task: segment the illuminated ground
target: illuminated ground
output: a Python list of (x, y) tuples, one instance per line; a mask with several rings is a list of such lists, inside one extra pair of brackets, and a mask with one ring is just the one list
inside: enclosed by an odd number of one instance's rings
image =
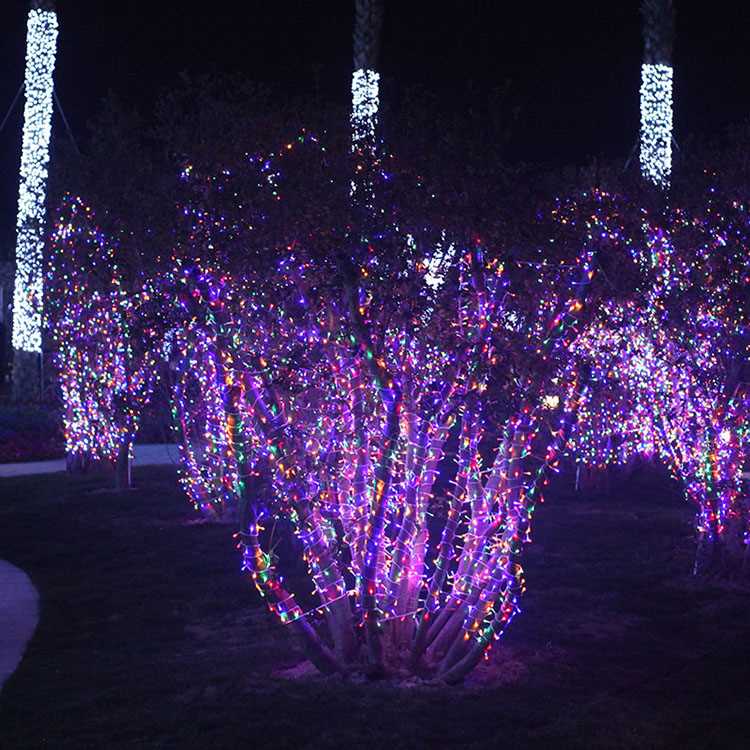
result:
[(526, 565), (530, 589), (521, 614), (496, 652), (496, 662), (458, 691), (428, 686), (401, 688), (345, 684), (339, 679), (278, 677), (299, 663), (298, 654), (237, 572), (237, 557), (231, 545), (231, 526), (194, 524), (169, 467), (136, 471), (139, 490), (116, 494), (102, 478), (69, 479), (61, 475), (0, 480), (0, 553), (29, 573), (41, 596), (41, 621), (23, 661), (0, 695), (0, 746), (12, 748), (203, 748), (208, 747), (385, 748), (742, 748), (750, 701), (748, 689), (750, 593), (736, 586), (699, 584), (688, 577), (693, 555), (689, 508), (676, 499), (671, 487), (646, 476), (619, 483), (613, 497), (584, 499), (553, 492), (540, 511)]

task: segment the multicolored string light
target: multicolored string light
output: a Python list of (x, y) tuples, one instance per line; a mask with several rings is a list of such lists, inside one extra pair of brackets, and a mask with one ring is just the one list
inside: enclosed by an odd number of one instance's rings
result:
[(153, 299), (153, 288), (136, 282), (128, 289), (118, 258), (118, 246), (97, 227), (92, 210), (79, 198), (66, 196), (59, 210), (51, 241), (53, 251), (48, 276), (49, 289), (48, 314), (53, 346), (54, 362), (62, 398), (66, 451), (71, 459), (115, 461), (121, 448), (131, 451), (143, 409), (148, 404), (160, 372), (159, 363), (163, 359), (164, 336), (158, 333), (158, 316), (147, 310)]
[[(641, 212), (628, 241), (631, 257), (640, 269), (642, 282), (626, 299), (612, 299), (601, 305), (595, 318), (571, 346), (574, 354), (589, 363), (593, 388), (581, 405), (568, 448), (577, 461), (602, 468), (610, 463), (624, 463), (637, 455), (656, 458), (665, 464), (684, 487), (686, 496), (696, 507), (700, 547), (741, 558), (748, 540), (749, 518), (742, 488), (742, 473), (747, 452), (747, 424), (748, 393), (743, 372), (750, 342), (744, 288), (748, 277), (747, 234), (750, 225), (744, 205), (736, 200), (721, 209), (709, 198), (706, 212), (692, 216), (679, 208), (656, 220)], [(622, 214), (629, 212), (623, 202)]]
[[(279, 619), (298, 634), (310, 659), (324, 672), (364, 668), (380, 674), (392, 663), (455, 682), (474, 668), (517, 613), (525, 583), (520, 557), (545, 485), (567, 447), (579, 460), (599, 465), (637, 453), (657, 455), (668, 463), (700, 508), (701, 533), (721, 536), (739, 520), (738, 472), (746, 446), (746, 398), (740, 388), (728, 395), (722, 361), (746, 355), (744, 308), (731, 303), (748, 277), (747, 260), (740, 260), (748, 224), (742, 203), (723, 214), (711, 203), (702, 217), (675, 209), (665, 221), (596, 189), (556, 204), (551, 214), (549, 250), (538, 259), (500, 259), (484, 241), (431, 232), (390, 205), (380, 182), (365, 220), (355, 204), (342, 231), (338, 214), (322, 212), (301, 232), (280, 208), (288, 198), (283, 166), (302, 153), (329, 162), (318, 140), (306, 133), (272, 154), (249, 156), (240, 167), (207, 177), (188, 165), (181, 176), (188, 190), (170, 267), (125, 289), (116, 263), (117, 247), (97, 231), (89, 211), (73, 200), (61, 214), (55, 241), (59, 257), (71, 260), (53, 275), (63, 287), (56, 337), (73, 449), (94, 450), (91, 425), (110, 420), (116, 436), (131, 433), (159, 360), (168, 361), (173, 412), (182, 440), (182, 482), (195, 507), (208, 515), (237, 513), (242, 565)], [(285, 581), (277, 541), (288, 528), (307, 567), (310, 590), (292, 591)], [(606, 272), (611, 262), (634, 283), (617, 290)], [(134, 357), (132, 331), (138, 326), (151, 344)], [(92, 287), (82, 270), (97, 263), (108, 272)], [(322, 170), (328, 185), (339, 177)]]

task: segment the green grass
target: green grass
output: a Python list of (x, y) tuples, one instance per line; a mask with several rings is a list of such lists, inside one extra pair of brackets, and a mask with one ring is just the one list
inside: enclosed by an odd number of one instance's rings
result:
[(690, 511), (666, 485), (637, 479), (621, 486), (612, 498), (593, 500), (553, 492), (539, 513), (525, 564), (529, 586), (521, 614), (493, 651), (493, 661), (459, 690), (428, 686), (410, 688), (346, 683), (339, 678), (283, 679), (277, 673), (298, 663), (301, 656), (240, 573), (229, 526), (188, 523), (193, 518), (169, 468), (136, 471), (137, 491), (117, 493), (106, 490), (110, 479), (52, 476), (0, 481), (0, 555), (28, 571), (42, 596), (41, 622), (20, 667), (0, 695), (0, 747), (5, 748), (336, 748), (742, 748), (750, 703), (748, 688), (750, 597), (743, 589), (697, 582), (688, 577), (693, 555)]

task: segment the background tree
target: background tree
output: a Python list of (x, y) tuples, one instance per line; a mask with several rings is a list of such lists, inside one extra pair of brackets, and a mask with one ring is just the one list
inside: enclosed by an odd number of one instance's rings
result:
[(104, 460), (114, 464), (117, 488), (130, 487), (130, 466), (134, 442), (143, 410), (149, 401), (158, 377), (164, 335), (159, 326), (159, 315), (148, 309), (153, 296), (147, 284), (139, 288), (128, 282), (118, 263), (118, 241), (108, 236), (97, 227), (92, 210), (79, 199), (68, 196), (57, 212), (48, 282), (50, 293), (49, 318), (54, 360), (61, 394), (66, 450), (70, 466), (85, 466), (90, 460)]
[(631, 249), (631, 262), (641, 276), (637, 286), (624, 298), (604, 303), (590, 327), (578, 337), (572, 349), (588, 360), (592, 369), (592, 388), (580, 411), (570, 448), (580, 461), (602, 465), (639, 455), (658, 458), (682, 484), (687, 499), (695, 505), (698, 543), (695, 571), (735, 575), (743, 568), (748, 530), (748, 511), (741, 484), (747, 451), (747, 406), (748, 301), (745, 282), (748, 272), (745, 244), (747, 220), (743, 203), (714, 196), (706, 198), (707, 208), (689, 213), (678, 208), (660, 218), (622, 203), (622, 214), (632, 216), (629, 228), (618, 228)]

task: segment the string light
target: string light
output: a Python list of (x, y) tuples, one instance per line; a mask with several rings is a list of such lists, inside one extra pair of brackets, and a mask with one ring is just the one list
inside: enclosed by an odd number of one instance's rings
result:
[(149, 402), (159, 375), (159, 362), (168, 354), (159, 320), (149, 308), (155, 295), (153, 287), (147, 283), (128, 292), (118, 260), (118, 246), (96, 226), (93, 212), (80, 198), (67, 195), (59, 208), (51, 238), (52, 252), (48, 271), (49, 303), (48, 321), (52, 340), (53, 360), (63, 405), (62, 413), (67, 454), (71, 459), (115, 461), (122, 447), (131, 451), (143, 410)]
[[(207, 485), (199, 462), (188, 468), (187, 483), (199, 487), (197, 504), (232, 502), (232, 492), (241, 499), (243, 565), (282, 622), (299, 626), (320, 612), (340, 620), (354, 617), (368, 633), (384, 621), (398, 621), (402, 630), (424, 613), (456, 609), (458, 632), (452, 624), (444, 643), (476, 644), (480, 655), (513, 618), (524, 582), (517, 560), (547, 469), (556, 464), (567, 420), (562, 417), (538, 459), (534, 448), (545, 433), (547, 421), (536, 407), (520, 405), (508, 423), (514, 451), (506, 464), (504, 448), (499, 447), (497, 464), (488, 477), (482, 476), (480, 446), (485, 429), (482, 417), (487, 368), (494, 358), (490, 332), (507, 330), (499, 324), (507, 283), (502, 264), (484, 260), (480, 245), (457, 256), (458, 289), (424, 300), (429, 314), (381, 329), (374, 291), (380, 262), (371, 241), (367, 263), (361, 268), (359, 304), (354, 324), (334, 296), (314, 302), (302, 290), (321, 282), (315, 263), (301, 255), (301, 245), (278, 262), (271, 286), (203, 268), (190, 270), (189, 321), (206, 315), (213, 361), (222, 363), (195, 393), (205, 399), (218, 381), (224, 396), (179, 408), (179, 413), (214, 414), (229, 427), (212, 431), (202, 465), (228, 468), (225, 485)], [(256, 519), (286, 514), (296, 530), (321, 607), (303, 611), (282, 584), (271, 555), (263, 550)], [(455, 409), (462, 410), (463, 447), (455, 464), (455, 506), (433, 571), (424, 571), (428, 548), (427, 520), (446, 443), (456, 422)], [(548, 304), (563, 308), (549, 319), (545, 310), (538, 317), (545, 356), (551, 356), (569, 333), (580, 306), (570, 294), (571, 274), (591, 278), (588, 250), (580, 262), (544, 270), (563, 296), (549, 295)], [(255, 500), (243, 477), (269, 477), (276, 501)], [(375, 353), (363, 330), (383, 330), (388, 356)], [(407, 278), (421, 286), (426, 267), (416, 258)], [(325, 357), (300, 360), (299, 341), (308, 352), (329, 352)], [(448, 310), (453, 309), (463, 334), (455, 340)], [(459, 532), (458, 521), (465, 513), (472, 523)], [(451, 579), (453, 594), (446, 599), (442, 587)], [(574, 408), (575, 398), (565, 400), (564, 415)], [(217, 453), (237, 463), (213, 462)], [(424, 585), (432, 592), (421, 608)], [(305, 630), (307, 640), (321, 646), (314, 635)], [(455, 652), (443, 669), (454, 669)], [(344, 543), (347, 555), (333, 551)], [(567, 369), (560, 383), (575, 375)], [(202, 348), (188, 343), (186, 352)]]
[(24, 82), (25, 90), (24, 121), (17, 220), (16, 267), (12, 342), (15, 349), (35, 353), (42, 352), (43, 251), (44, 243), (45, 204), (51, 128), (54, 65), (58, 26), (55, 11), (31, 9), (28, 16), (26, 65)]
[(358, 69), (353, 72), (352, 81), (352, 104), (351, 121), (352, 151), (355, 157), (354, 177), (351, 181), (350, 192), (354, 200), (371, 209), (374, 198), (373, 193), (373, 171), (377, 163), (376, 132), (379, 103), (379, 73), (370, 69)]
[(375, 137), (379, 104), (379, 73), (373, 70), (361, 69), (354, 71), (352, 79), (352, 111), (351, 118), (353, 143), (356, 148), (363, 140), (372, 143)]
[(745, 287), (747, 276), (747, 216), (742, 202), (734, 201), (722, 209), (713, 197), (702, 215), (675, 208), (656, 223), (642, 209), (635, 233), (620, 224), (628, 209), (623, 203), (616, 231), (629, 246), (632, 259), (641, 269), (643, 282), (628, 300), (609, 300), (571, 346), (573, 354), (586, 360), (591, 370), (592, 389), (580, 407), (568, 448), (578, 462), (600, 468), (612, 463), (625, 463), (635, 456), (659, 459), (682, 485), (687, 499), (696, 507), (696, 527), (701, 545), (720, 545), (738, 557), (750, 537), (742, 484), (742, 471), (747, 445), (746, 415), (750, 402), (746, 387), (732, 375), (748, 356), (748, 317), (741, 298), (735, 293)]
[(445, 240), (446, 234), (443, 229), (440, 241), (436, 246), (430, 258), (426, 260), (425, 284), (435, 292), (444, 284), (447, 273), (451, 265), (456, 252), (456, 247), (454, 243), (446, 244)]
[[(463, 248), (443, 230), (431, 247), (427, 236), (385, 222), (363, 245), (353, 300), (329, 285), (327, 267), (298, 238), (279, 249), (273, 274), (233, 273), (210, 261), (179, 262), (157, 282), (163, 302), (173, 310), (169, 332), (174, 415), (182, 437), (182, 481), (194, 506), (206, 514), (238, 513), (243, 566), (280, 621), (298, 630), (313, 659), (324, 671), (340, 665), (359, 626), (373, 649), (383, 623), (393, 622), (395, 631), (440, 633), (444, 651), (416, 649), (447, 674), (468, 653), (481, 655), (514, 616), (525, 584), (518, 560), (548, 470), (555, 470), (576, 398), (565, 387), (579, 378), (574, 368), (564, 367), (553, 382), (545, 377), (539, 388), (559, 398), (542, 409), (532, 387), (522, 389), (523, 399), (510, 410), (492, 470), (482, 469), (482, 453), (488, 450), (489, 372), (497, 363), (497, 340), (509, 336), (528, 349), (528, 357), (555, 363), (563, 354), (581, 308), (578, 298), (593, 273), (589, 248), (570, 264), (521, 264), (523, 274), (543, 277), (547, 292), (543, 305), (523, 308), (530, 298), (509, 296), (507, 269), (495, 259), (487, 259), (481, 242)], [(279, 201), (283, 160), (299, 146), (315, 145), (308, 137), (274, 154), (247, 158), (246, 167), (274, 179), (248, 180), (235, 170), (210, 179), (184, 169), (182, 179), (201, 183), (201, 202), (180, 208), (187, 221), (185, 252), (194, 255), (239, 230), (240, 207), (253, 204), (236, 186), (252, 184)], [(296, 534), (319, 606), (302, 608), (284, 583), (267, 533), (278, 525), (290, 526)], [(459, 425), (463, 434), (460, 453), (453, 463), (452, 506), (441, 540), (431, 539), (427, 522), (446, 464), (446, 444)], [(387, 311), (394, 293), (387, 261), (397, 246), (405, 256), (398, 278), (413, 312), (395, 317)], [(319, 617), (326, 619), (340, 654), (329, 654), (317, 629)], [(222, 209), (208, 209), (206, 201), (212, 193), (222, 200)], [(421, 624), (428, 613), (436, 615), (429, 628)], [(453, 611), (450, 624), (437, 616)], [(508, 329), (507, 314), (517, 323)]]
[[(703, 216), (676, 209), (657, 223), (647, 212), (599, 189), (557, 201), (551, 213), (552, 237), (574, 252), (561, 258), (502, 262), (479, 240), (463, 242), (446, 232), (430, 232), (416, 217), (408, 231), (372, 172), (374, 230), (362, 238), (333, 224), (299, 232), (284, 223), (283, 240), (264, 240), (263, 252), (273, 263), (254, 270), (245, 253), (274, 219), (266, 208), (285, 201), (284, 160), (303, 149), (328, 160), (316, 138), (305, 133), (274, 153), (249, 156), (239, 168), (208, 177), (187, 166), (180, 177), (197, 188), (178, 210), (183, 219), (169, 267), (124, 288), (117, 245), (99, 231), (88, 208), (74, 198), (60, 214), (54, 242), (60, 288), (55, 338), (73, 448), (96, 450), (91, 414), (112, 425), (112, 444), (131, 434), (161, 362), (169, 362), (173, 412), (182, 442), (181, 482), (195, 508), (208, 515), (236, 513), (241, 565), (278, 619), (299, 636), (310, 659), (324, 672), (349, 670), (364, 647), (371, 667), (384, 667), (383, 640), (391, 639), (392, 655), (448, 681), (459, 680), (476, 665), (516, 616), (526, 584), (520, 558), (546, 485), (566, 449), (579, 461), (601, 465), (637, 454), (656, 456), (667, 462), (698, 508), (698, 530), (707, 538), (728, 538), (728, 530), (742, 524), (738, 472), (747, 441), (747, 397), (722, 380), (721, 362), (730, 354), (747, 356), (739, 344), (748, 322), (733, 293), (747, 283), (747, 216), (741, 203), (721, 213), (714, 202)], [(292, 531), (306, 567), (314, 606), (302, 606), (284, 582), (276, 545), (280, 528)], [(616, 258), (639, 279), (631, 293), (588, 307), (599, 257)], [(242, 247), (242, 264), (233, 263), (226, 246)], [(103, 274), (95, 284), (85, 270), (93, 264)], [(335, 240), (347, 251), (330, 255)]]
[(673, 102), (672, 96), (673, 80), (673, 69), (669, 64), (642, 64), (640, 96), (641, 136), (640, 141), (640, 164), (643, 177), (660, 188), (667, 188), (670, 182), (672, 161)]

